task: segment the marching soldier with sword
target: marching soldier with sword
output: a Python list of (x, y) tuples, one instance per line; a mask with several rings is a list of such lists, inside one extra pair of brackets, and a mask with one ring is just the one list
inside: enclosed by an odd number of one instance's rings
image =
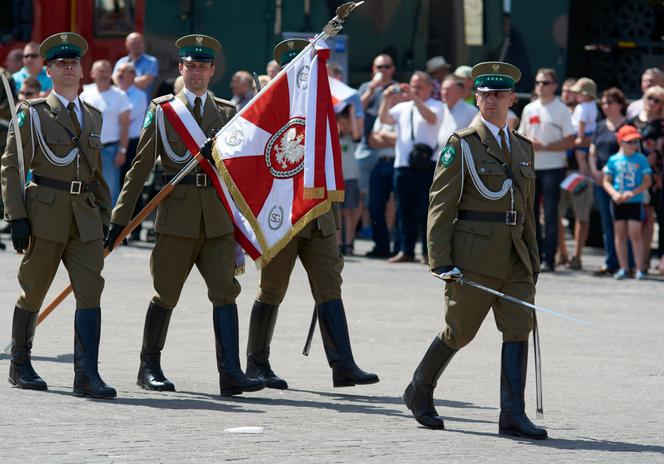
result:
[[(428, 235), (430, 266), (433, 272), (445, 281), (446, 327), (433, 341), (416, 370), (403, 396), (404, 401), (420, 424), (433, 429), (444, 429), (444, 422), (435, 409), (433, 395), (438, 379), (456, 353), (473, 339), (489, 310), (493, 309), (496, 324), (503, 337), (501, 367), (499, 433), (534, 439), (547, 439), (547, 431), (533, 424), (525, 414), (524, 393), (526, 380), (528, 338), (536, 323), (534, 313), (522, 307), (512, 299), (497, 298), (496, 294), (481, 290), (482, 286), (498, 290), (531, 304), (534, 300), (537, 277), (540, 269), (533, 210), (535, 179), (532, 143), (506, 126), (507, 111), (515, 99), (514, 86), (522, 73), (515, 67), (502, 61), (476, 64), (472, 71), (478, 105), (482, 116), (478, 123), (454, 133), (441, 152), (430, 194)], [(461, 285), (461, 278), (471, 285)]]
[[(84, 38), (75, 33), (63, 32), (47, 38), (40, 46), (39, 53), (46, 62), (47, 72), (53, 83), (53, 90), (48, 97), (29, 100), (22, 104), (13, 118), (2, 160), (2, 190), (5, 207), (5, 218), (9, 221), (14, 248), (20, 253), (25, 253), (18, 272), (21, 293), (14, 310), (9, 382), (21, 389), (46, 390), (48, 385), (33, 369), (30, 358), (39, 309), (61, 261), (67, 269), (76, 296), (74, 367), (74, 394), (82, 396), (113, 399), (117, 391), (104, 383), (97, 370), (101, 321), (100, 298), (105, 283), (101, 275), (103, 264), (103, 238), (109, 222), (111, 210), (110, 191), (101, 174), (100, 135), (102, 123), (101, 113), (78, 98), (78, 90), (83, 74), (80, 61), (88, 48)], [(24, 190), (25, 172), (32, 169), (32, 180)]]
[[(241, 369), (239, 359), (237, 298), (241, 287), (234, 277), (235, 240), (233, 234), (234, 226), (207, 175), (201, 171), (185, 177), (159, 206), (156, 222), (157, 239), (151, 258), (151, 270), (156, 291), (146, 315), (137, 384), (147, 390), (174, 391), (176, 386), (163, 374), (160, 361), (173, 309), (177, 305), (184, 283), (195, 264), (207, 283), (208, 296), (213, 306), (213, 319), (221, 394), (227, 396), (264, 389), (263, 381), (247, 377)], [(165, 170), (164, 183), (168, 182), (193, 159), (180, 136), (164, 115), (160, 104), (177, 99), (190, 111), (199, 126), (208, 137), (223, 127), (235, 115), (235, 108), (230, 102), (215, 97), (206, 89), (215, 70), (214, 61), (222, 45), (212, 37), (194, 33), (176, 40), (180, 58), (179, 70), (184, 80), (184, 89), (176, 95), (168, 95), (154, 99), (146, 116), (134, 163), (126, 176), (124, 185), (111, 219), (111, 227), (104, 244), (111, 248), (130, 219), (138, 196), (158, 157), (160, 157)]]

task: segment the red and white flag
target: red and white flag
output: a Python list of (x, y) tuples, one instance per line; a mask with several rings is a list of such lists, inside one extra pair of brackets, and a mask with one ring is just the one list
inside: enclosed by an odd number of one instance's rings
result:
[(332, 100), (334, 106), (335, 112), (341, 112), (347, 103), (348, 99), (352, 97), (357, 91), (340, 80), (329, 76), (329, 82)]
[(330, 52), (322, 41), (314, 47), (308, 46), (216, 135), (213, 154), (223, 181), (221, 187), (226, 206), (235, 222), (238, 241), (259, 266), (265, 265), (301, 230), (312, 220), (329, 210), (333, 201), (342, 201), (344, 184), (341, 166), (341, 155), (329, 84), (325, 64)]

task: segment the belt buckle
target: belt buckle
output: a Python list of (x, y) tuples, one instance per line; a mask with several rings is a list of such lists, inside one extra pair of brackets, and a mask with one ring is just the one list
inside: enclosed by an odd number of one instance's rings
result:
[(505, 224), (509, 225), (513, 225), (511, 226), (517, 225), (517, 220), (518, 216), (517, 211), (513, 210), (510, 210), (506, 212)]
[(196, 187), (207, 187), (208, 183), (207, 182), (207, 175), (204, 173), (196, 173)]
[(82, 191), (82, 181), (76, 180), (75, 181), (71, 181), (69, 193), (77, 195), (81, 193)]

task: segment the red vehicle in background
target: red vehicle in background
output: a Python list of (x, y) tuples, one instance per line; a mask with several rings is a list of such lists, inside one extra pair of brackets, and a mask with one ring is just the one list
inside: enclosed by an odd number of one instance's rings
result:
[(89, 80), (88, 73), (93, 61), (97, 59), (107, 59), (113, 63), (119, 58), (127, 54), (124, 44), (126, 35), (134, 31), (143, 32), (144, 22), (145, 0), (5, 0), (0, 18), (0, 65), (5, 62), (6, 55), (15, 48), (21, 48), (28, 42), (33, 41), (39, 43), (52, 34), (64, 31), (76, 32), (87, 40), (89, 48), (82, 62), (86, 80)]

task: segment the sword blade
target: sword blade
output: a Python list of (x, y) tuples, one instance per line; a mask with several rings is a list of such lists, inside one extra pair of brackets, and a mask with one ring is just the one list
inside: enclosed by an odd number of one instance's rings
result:
[[(542, 312), (580, 324), (590, 326), (591, 324), (587, 321), (570, 316), (560, 312), (524, 301), (512, 296), (485, 286), (462, 276), (457, 279), (460, 283), (469, 285), (496, 296), (517, 304), (521, 307), (526, 307), (534, 311)], [(441, 280), (446, 280), (434, 273), (435, 276)], [(527, 311), (527, 309), (523, 308), (523, 309)]]

